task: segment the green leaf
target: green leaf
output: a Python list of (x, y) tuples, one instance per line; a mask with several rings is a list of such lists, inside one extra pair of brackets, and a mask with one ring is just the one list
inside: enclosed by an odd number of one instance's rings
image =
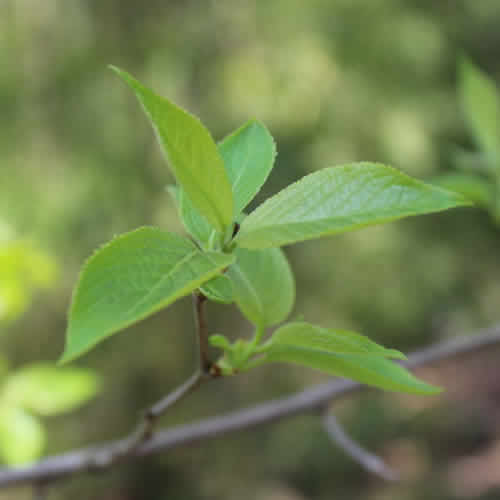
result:
[(182, 221), (188, 233), (202, 246), (206, 247), (214, 231), (214, 230), (210, 224), (195, 208), (182, 188), (178, 186), (169, 186), (169, 191), (175, 201)]
[(279, 246), (309, 239), (350, 231), (367, 226), (387, 222), (409, 216), (441, 211), (453, 207), (471, 204), (467, 200), (457, 193), (447, 191), (411, 178), (390, 167), (372, 163), (360, 163), (324, 169), (304, 177), (267, 200), (244, 220), (236, 239), (238, 246), (252, 249)]
[(53, 416), (76, 408), (95, 396), (99, 385), (99, 381), (96, 375), (89, 370), (74, 368), (60, 368), (48, 363), (37, 363), (24, 368), (10, 376), (6, 382), (4, 389), (3, 397), (10, 405), (22, 407), (24, 409), (42, 416)]
[(224, 166), (224, 162), (209, 132), (198, 119), (179, 107), (145, 87), (126, 72), (115, 67), (111, 67), (132, 89), (151, 122), (170, 165), (179, 184), (183, 188), (198, 211), (203, 214), (212, 225), (221, 232), (232, 223), (233, 203), (230, 183)]
[(494, 184), (483, 176), (475, 174), (457, 173), (449, 173), (432, 179), (432, 182), (436, 185), (449, 190), (458, 192), (476, 204), (489, 209), (494, 200)]
[(219, 334), (214, 334), (209, 337), (209, 344), (215, 347), (217, 347), (224, 350), (231, 350), (231, 344), (229, 340), (223, 335)]
[(221, 275), (207, 282), (200, 287), (200, 291), (209, 299), (220, 303), (228, 304), (234, 302), (233, 291), (233, 287), (230, 279), (226, 275)]
[(73, 301), (70, 311), (66, 347), (61, 361), (66, 362), (81, 355), (112, 334), (154, 313), (195, 290), (202, 284), (217, 275), (233, 262), (233, 256), (215, 252), (201, 253), (193, 243), (182, 237), (153, 228), (145, 227), (116, 238), (96, 252), (88, 261), (84, 267), (74, 294)]
[(7, 465), (18, 465), (33, 461), (39, 458), (44, 448), (46, 440), (46, 433), (38, 418), (25, 412), (20, 408), (13, 406), (2, 406), (0, 409), (0, 454)]
[(293, 306), (295, 298), (295, 284), (293, 275), (285, 255), (280, 249), (270, 249), (254, 251), (239, 248), (235, 250), (236, 261), (228, 270), (226, 274), (232, 282), (234, 299), (242, 312), (251, 322), (261, 327), (269, 326), (283, 321), (289, 314)]
[(487, 152), (491, 152), (497, 155), (500, 154), (500, 99), (497, 87), (493, 81), (467, 58), (462, 58), (460, 65), (460, 96), (465, 117), (469, 125), (479, 147)]
[(225, 166), (232, 185), (235, 215), (239, 214), (255, 196), (265, 182), (273, 167), (276, 151), (274, 140), (264, 125), (257, 121), (253, 120), (248, 122), (218, 144), (219, 151), (224, 160)]
[[(272, 169), (276, 153), (275, 144), (272, 137), (264, 125), (253, 120), (247, 123), (225, 138), (218, 145), (218, 149), (224, 161), (225, 166), (232, 188), (234, 203), (234, 219), (238, 218), (244, 208), (254, 197), (263, 185)], [(199, 243), (206, 245), (212, 233), (212, 227), (206, 219), (199, 212), (182, 189), (173, 186), (169, 188), (177, 201), (181, 218), (187, 230)]]
[[(437, 394), (440, 389), (417, 379), (402, 366), (384, 357), (383, 351), (377, 352), (373, 345), (369, 344), (358, 343), (356, 337), (350, 337), (346, 343), (340, 347), (343, 351), (336, 351), (337, 345), (340, 345), (338, 336), (333, 335), (328, 340), (328, 332), (337, 334), (338, 332), (322, 329), (310, 325), (304, 326), (304, 332), (300, 333), (298, 327), (288, 325), (283, 327), (284, 333), (274, 333), (269, 345), (260, 362), (282, 362), (300, 364), (333, 375), (349, 378), (365, 384), (391, 391), (404, 392), (416, 394)], [(355, 351), (355, 349), (368, 349), (365, 353)], [(354, 352), (348, 352), (350, 342)], [(390, 355), (394, 355), (392, 350), (388, 350)], [(314, 335), (308, 335), (311, 331)]]
[(407, 359), (404, 354), (394, 349), (388, 349), (377, 343), (362, 335), (351, 331), (327, 329), (304, 322), (293, 322), (280, 327), (273, 335), (269, 341), (269, 345), (292, 345), (334, 353), (368, 354), (397, 359)]

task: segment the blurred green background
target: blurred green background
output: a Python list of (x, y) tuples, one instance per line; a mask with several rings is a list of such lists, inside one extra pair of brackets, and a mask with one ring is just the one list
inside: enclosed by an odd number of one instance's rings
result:
[[(454, 143), (470, 149), (472, 141), (461, 114), (456, 91), (456, 60), (462, 50), (496, 81), (500, 80), (500, 4), (498, 0), (419, 1), (415, 0), (246, 1), (2, 0), (0, 6), (0, 323), (2, 351), (12, 370), (39, 361), (56, 361), (63, 348), (67, 309), (80, 264), (95, 248), (119, 233), (150, 224), (183, 231), (164, 186), (173, 182), (148, 123), (132, 95), (106, 66), (114, 63), (199, 116), (218, 140), (252, 116), (265, 122), (278, 142), (277, 164), (257, 203), (306, 173), (328, 166), (365, 159), (387, 163), (421, 179), (451, 170), (450, 149)], [(49, 499), (75, 498), (124, 500), (153, 499), (325, 500), (330, 499), (500, 499), (500, 352), (492, 352), (422, 371), (418, 374), (449, 389), (441, 398), (402, 397), (373, 391), (339, 402), (334, 408), (350, 433), (400, 471), (404, 481), (388, 485), (364, 472), (329, 441), (316, 417), (302, 417), (121, 466), (104, 474), (80, 476), (52, 487)], [(298, 296), (294, 313), (316, 323), (357, 330), (384, 344), (407, 352), (437, 340), (475, 331), (500, 321), (500, 229), (480, 210), (462, 209), (297, 245), (287, 251), (297, 276)], [(137, 420), (140, 411), (184, 380), (195, 369), (196, 355), (190, 300), (186, 299), (106, 342), (74, 364), (94, 370), (103, 379), (100, 394), (78, 412), (44, 419), (48, 432), (46, 454), (123, 436)], [(204, 387), (161, 421), (170, 426), (291, 393), (326, 377), (304, 369), (276, 366)], [(210, 329), (232, 336), (251, 331), (234, 307), (211, 306)], [(0, 492), (0, 498), (31, 498), (29, 488)]]

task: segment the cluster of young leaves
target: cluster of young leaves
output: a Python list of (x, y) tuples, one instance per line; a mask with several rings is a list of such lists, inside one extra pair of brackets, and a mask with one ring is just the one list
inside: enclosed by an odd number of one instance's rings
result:
[(463, 113), (478, 150), (474, 152), (465, 151), (457, 146), (454, 151), (453, 160), (458, 171), (443, 175), (435, 179), (435, 183), (445, 188), (459, 192), (489, 212), (496, 221), (500, 224), (500, 93), (493, 80), (464, 56), (459, 62), (459, 96)]
[(57, 367), (49, 363), (34, 363), (12, 373), (8, 373), (7, 364), (4, 359), (0, 359), (0, 375), (2, 380), (0, 387), (0, 456), (2, 461), (10, 466), (28, 462), (38, 459), (42, 453), (46, 442), (46, 431), (40, 417), (49, 417), (58, 415), (77, 408), (93, 397), (97, 392), (99, 385), (99, 381), (95, 374), (88, 370), (79, 368)]
[(296, 298), (294, 277), (281, 246), (412, 216), (469, 204), (462, 195), (420, 182), (384, 165), (372, 163), (360, 163), (327, 168), (305, 176), (270, 198), (248, 215), (244, 211), (266, 180), (273, 166), (276, 154), (274, 141), (265, 126), (257, 121), (251, 120), (217, 144), (198, 119), (145, 87), (126, 72), (113, 68), (134, 92), (151, 122), (177, 182), (170, 190), (190, 239), (155, 228), (145, 227), (118, 237), (97, 251), (85, 264), (75, 291), (70, 311), (66, 347), (61, 361), (70, 361), (87, 352), (104, 339), (190, 293), (200, 293), (213, 301), (236, 304), (247, 319), (256, 326), (251, 340), (240, 339), (232, 343), (221, 334), (212, 335), (209, 342), (224, 352), (215, 365), (219, 373), (230, 375), (266, 363), (295, 363), (385, 389), (430, 395), (440, 390), (417, 379), (392, 359), (405, 358), (400, 352), (385, 348), (356, 333), (325, 328), (304, 322), (284, 323), (265, 341), (266, 329), (287, 320)]

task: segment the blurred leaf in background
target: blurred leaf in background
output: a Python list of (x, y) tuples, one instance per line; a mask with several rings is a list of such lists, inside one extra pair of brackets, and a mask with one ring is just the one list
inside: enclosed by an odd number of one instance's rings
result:
[(463, 55), (459, 60), (458, 71), (458, 81), (459, 99), (464, 117), (479, 152), (467, 152), (456, 146), (453, 151), (453, 159), (455, 167), (464, 171), (444, 174), (435, 178), (435, 183), (441, 186), (463, 194), (489, 212), (497, 223), (500, 222), (500, 91), (493, 80), (470, 60)]
[(61, 368), (49, 363), (36, 363), (24, 367), (11, 373), (3, 373), (0, 384), (0, 456), (3, 462), (9, 465), (14, 465), (33, 461), (39, 458), (43, 452), (48, 439), (46, 430), (40, 417), (55, 416), (76, 409), (94, 397), (99, 389), (99, 378), (90, 370), (74, 368)]
[(49, 288), (55, 285), (57, 274), (57, 267), (54, 259), (34, 247), (30, 242), (17, 239), (8, 239), (6, 227), (0, 237), (0, 326), (15, 319), (25, 311), (31, 302), (34, 292), (40, 288)]

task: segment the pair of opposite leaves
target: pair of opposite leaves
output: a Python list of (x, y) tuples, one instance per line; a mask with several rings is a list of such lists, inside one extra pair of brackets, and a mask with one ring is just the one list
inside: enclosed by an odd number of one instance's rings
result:
[[(213, 281), (227, 269), (233, 289), (228, 301), (234, 299), (247, 318), (261, 328), (283, 321), (288, 315), (295, 299), (293, 277), (280, 247), (290, 243), (343, 232), (408, 216), (439, 211), (470, 203), (458, 194), (425, 184), (381, 164), (363, 163), (327, 168), (306, 176), (269, 199), (244, 218), (242, 211), (260, 189), (272, 168), (276, 152), (272, 137), (262, 124), (253, 120), (216, 145), (208, 131), (197, 119), (140, 84), (128, 74), (115, 68), (117, 72), (134, 91), (151, 121), (179, 185), (175, 192), (183, 222), (198, 244), (177, 235), (152, 228), (143, 228), (116, 238), (95, 253), (86, 263), (75, 291), (70, 312), (66, 347), (62, 360), (68, 361), (81, 355), (109, 336), (204, 286), (209, 297), (222, 291)], [(269, 349), (265, 356), (271, 361), (296, 362), (388, 389), (422, 393), (436, 392), (434, 388), (417, 380), (400, 367), (386, 360), (387, 352), (368, 352), (352, 347), (351, 353), (325, 349), (325, 338), (316, 343), (314, 332), (321, 330), (323, 336), (336, 333), (305, 323), (285, 325), (268, 342)], [(239, 232), (232, 239), (233, 223), (241, 221)], [(362, 367), (374, 362), (376, 366), (364, 376)], [(283, 282), (287, 293), (281, 295), (274, 286)], [(291, 325), (295, 335), (278, 334)], [(297, 324), (301, 330), (309, 335), (297, 335)], [(384, 381), (377, 381), (376, 375), (382, 373)], [(268, 276), (266, 267), (277, 274)], [(349, 361), (348, 355), (359, 357)]]

